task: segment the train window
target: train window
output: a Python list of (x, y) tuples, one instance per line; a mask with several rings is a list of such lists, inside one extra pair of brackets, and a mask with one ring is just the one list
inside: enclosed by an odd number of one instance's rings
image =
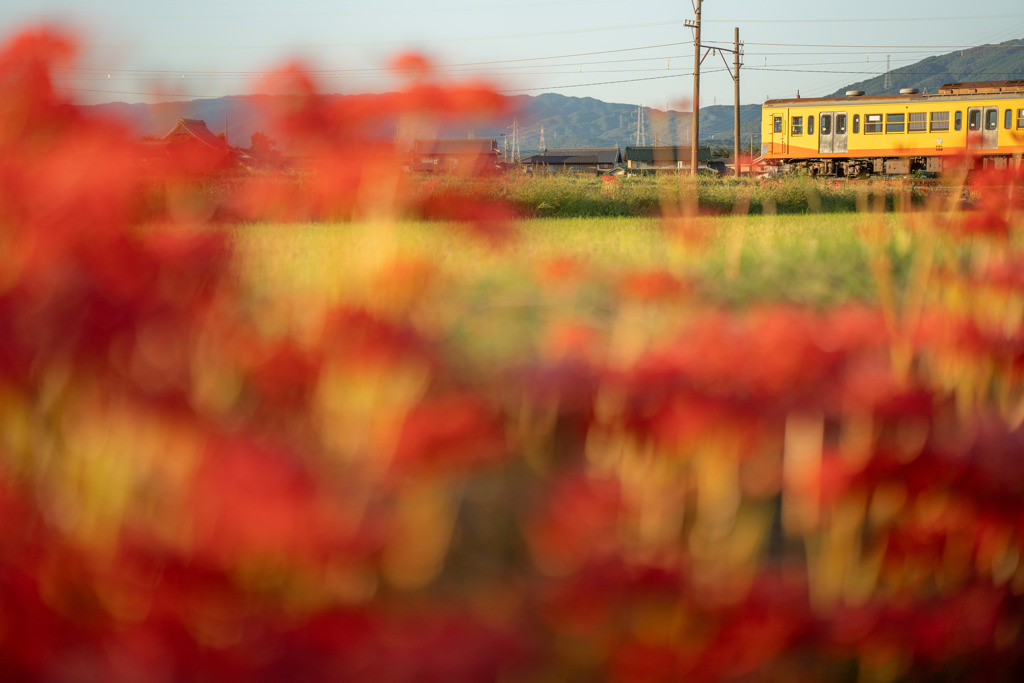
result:
[(905, 115), (901, 113), (902, 114), (886, 114), (886, 124), (885, 133), (903, 133), (905, 129)]
[(1010, 130), (1012, 126), (1012, 122), (1013, 116), (1012, 118), (1013, 111), (1010, 109), (1006, 109), (1004, 116), (1004, 129)]
[(981, 109), (970, 109), (968, 112), (968, 131), (977, 131), (981, 129)]
[(791, 120), (791, 135), (802, 135), (803, 131), (803, 117), (799, 116), (794, 116)]
[(998, 108), (990, 108), (986, 109), (985, 122), (985, 130), (996, 130), (998, 127)]
[(831, 116), (825, 115), (821, 115), (820, 128), (819, 134), (823, 136), (827, 136), (831, 134)]
[(959, 132), (962, 129), (963, 111), (956, 111), (954, 115), (954, 129)]
[(773, 133), (782, 133), (782, 118), (779, 116), (775, 116), (773, 119)]
[(860, 130), (860, 115), (856, 113), (853, 117), (853, 123), (852, 132), (855, 134), (859, 134)]
[(1024, 129), (1024, 109), (1018, 109), (1017, 114), (1017, 129)]
[(864, 130), (865, 133), (882, 133), (883, 130), (882, 117), (880, 113), (875, 115), (866, 115)]
[(808, 116), (807, 121), (807, 132), (809, 135), (814, 133), (815, 116), (811, 115), (813, 116)]
[(930, 131), (935, 132), (949, 131), (949, 112), (931, 112), (930, 117)]
[(844, 113), (840, 113), (835, 115), (836, 134), (841, 135), (845, 135), (847, 132), (847, 115)]
[(927, 130), (927, 112), (912, 112), (908, 114), (908, 132), (922, 132)]

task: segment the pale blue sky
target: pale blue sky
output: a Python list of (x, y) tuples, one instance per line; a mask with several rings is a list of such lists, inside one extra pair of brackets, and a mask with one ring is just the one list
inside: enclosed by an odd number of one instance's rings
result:
[[(5, 0), (0, 8), (0, 35), (5, 39), (21, 28), (46, 21), (72, 28), (83, 41), (80, 69), (62, 72), (58, 83), (78, 101), (162, 101), (267, 90), (273, 80), (266, 72), (296, 56), (320, 71), (324, 91), (352, 93), (395, 89), (400, 81), (385, 68), (394, 54), (414, 49), (427, 55), (451, 77), (488, 79), (504, 92), (536, 94), (551, 92), (661, 108), (676, 107), (692, 95), (693, 33), (682, 22), (694, 19), (692, 0), (544, 0), (439, 0), (435, 2), (323, 0), (185, 0)], [(739, 27), (745, 51), (741, 100), (758, 104), (768, 97), (823, 95), (852, 82), (884, 72), (887, 55), (895, 68), (954, 49), (1024, 37), (1024, 6), (1019, 0), (837, 3), (704, 0), (702, 42), (732, 45), (734, 25)], [(702, 105), (733, 103), (732, 81), (719, 55), (708, 55), (703, 65)]]

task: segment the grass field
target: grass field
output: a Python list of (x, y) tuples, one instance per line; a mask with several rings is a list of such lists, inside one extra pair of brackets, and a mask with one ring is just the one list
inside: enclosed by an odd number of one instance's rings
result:
[[(323, 312), (337, 306), (391, 308), (441, 341), (449, 356), (458, 357), (468, 373), (487, 377), (486, 367), (505, 367), (537, 357), (553, 327), (571, 320), (606, 337), (623, 312), (623, 290), (629, 278), (657, 272), (674, 279), (686, 289), (688, 301), (730, 309), (760, 303), (791, 303), (821, 309), (849, 302), (873, 302), (875, 293), (861, 232), (866, 221), (847, 214), (702, 217), (681, 227), (669, 220), (625, 218), (532, 219), (519, 222), (510, 241), (497, 247), (451, 223), (413, 222), (394, 224), (248, 224), (234, 230), (237, 272), (254, 305), (279, 314), (259, 316), (273, 334), (317, 329)], [(889, 250), (898, 257), (899, 235), (906, 236), (905, 217), (890, 214), (879, 218), (893, 238)], [(894, 278), (900, 283), (905, 275), (898, 268)]]
[[(567, 256), (603, 273), (608, 281), (628, 271), (660, 269), (696, 283), (713, 299), (728, 303), (780, 298), (810, 304), (834, 303), (850, 299), (869, 300), (873, 289), (866, 274), (864, 246), (859, 232), (867, 220), (846, 214), (807, 214), (782, 216), (700, 217), (682, 231), (663, 219), (611, 218), (535, 219), (518, 222), (514, 238), (507, 245), (495, 247), (468, 234), (453, 223), (410, 222), (387, 226), (364, 224), (249, 224), (236, 227), (233, 234), (240, 277), (256, 296), (328, 302), (343, 301), (355, 285), (355, 276), (376, 251), (384, 250), (405, 258), (426, 259), (447, 277), (464, 283), (526, 280), (546, 260)], [(895, 243), (906, 242), (906, 218), (890, 214), (882, 218)]]

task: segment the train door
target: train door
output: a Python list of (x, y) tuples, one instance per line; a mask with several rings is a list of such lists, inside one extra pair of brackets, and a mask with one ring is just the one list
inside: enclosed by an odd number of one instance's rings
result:
[(786, 154), (789, 152), (785, 134), (785, 121), (782, 112), (773, 112), (771, 116), (771, 143), (773, 152), (777, 154)]
[(968, 109), (967, 124), (967, 148), (972, 149), (981, 149), (986, 150), (998, 148), (998, 118), (999, 112), (998, 107), (973, 107)]
[(847, 152), (848, 116), (846, 112), (824, 112), (820, 114), (819, 129), (819, 153), (843, 153)]

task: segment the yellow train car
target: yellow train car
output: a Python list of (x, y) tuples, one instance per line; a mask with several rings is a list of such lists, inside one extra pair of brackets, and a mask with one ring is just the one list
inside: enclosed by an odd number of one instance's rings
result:
[(848, 91), (846, 97), (778, 99), (765, 102), (762, 108), (762, 159), (766, 164), (788, 170), (804, 170), (815, 175), (852, 176), (876, 173), (905, 174), (915, 171), (939, 172), (961, 162), (969, 151), (978, 166), (1001, 168), (1009, 166), (1019, 167), (1024, 149), (1024, 81), (992, 81), (946, 84), (935, 94), (921, 94), (913, 89), (906, 89), (895, 95), (865, 97), (861, 91)]

